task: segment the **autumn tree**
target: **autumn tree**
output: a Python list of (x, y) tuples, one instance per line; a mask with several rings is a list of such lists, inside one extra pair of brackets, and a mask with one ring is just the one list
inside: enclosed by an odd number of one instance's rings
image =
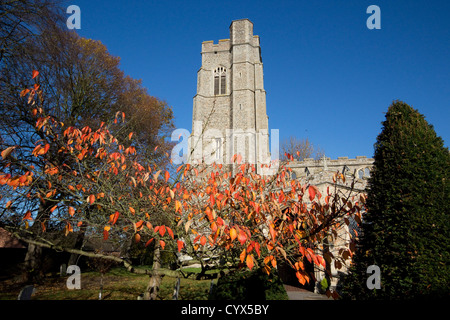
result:
[(311, 158), (318, 159), (324, 156), (324, 151), (318, 147), (313, 145), (308, 138), (304, 139), (300, 139), (294, 136), (290, 136), (282, 141), (280, 148), (281, 154), (284, 160), (285, 158), (285, 154), (289, 154), (293, 156), (297, 161), (302, 161), (306, 158)]
[(63, 13), (56, 0), (4, 0), (0, 5), (0, 66), (14, 53), (14, 51), (17, 45), (37, 35), (41, 30), (49, 25), (54, 23), (56, 19), (62, 19)]
[[(450, 167), (450, 155), (441, 138), (437, 136), (433, 128), (417, 110), (400, 101), (394, 101), (388, 109), (382, 130), (377, 139), (375, 146), (374, 164), (369, 181), (367, 204), (368, 211), (364, 216), (363, 235), (359, 243), (351, 273), (343, 284), (347, 298), (358, 299), (407, 299), (420, 297), (447, 296), (449, 284), (449, 219), (450, 187), (449, 179)], [(368, 276), (367, 269), (370, 265), (379, 266), (381, 273), (381, 288), (370, 290), (366, 284)]]
[[(98, 128), (67, 126), (40, 107), (42, 103), (40, 87), (38, 83), (22, 92), (35, 119), (36, 131), (46, 137), (36, 141), (31, 155), (43, 163), (44, 170), (21, 160), (21, 149), (28, 147), (19, 144), (3, 149), (1, 156), (6, 164), (0, 176), (0, 184), (12, 190), (13, 197), (5, 199), (4, 212), (9, 212), (8, 219), (19, 222), (6, 228), (15, 236), (33, 245), (121, 262), (129, 271), (149, 274), (150, 278), (145, 297), (156, 300), (161, 279), (158, 256), (161, 251), (171, 247), (202, 259), (212, 255), (220, 255), (222, 265), (235, 270), (256, 268), (268, 274), (282, 260), (293, 268), (300, 283), (314, 281), (314, 276), (305, 269), (305, 261), (322, 266), (333, 257), (319, 254), (321, 240), (337, 225), (338, 218), (360, 216), (364, 195), (356, 197), (357, 201), (329, 193), (322, 195), (315, 186), (289, 179), (289, 168), (285, 165), (279, 166), (279, 171), (271, 176), (258, 175), (254, 166), (240, 162), (239, 155), (232, 158), (239, 170), (234, 176), (220, 165), (214, 165), (208, 173), (200, 177), (198, 168), (185, 163), (178, 167), (172, 177), (168, 170), (161, 169), (157, 164), (150, 166), (140, 164), (132, 133), (128, 134), (129, 146), (122, 145), (112, 132), (118, 132), (127, 120), (124, 112), (117, 112), (112, 122), (102, 123)], [(75, 249), (64, 244), (64, 237), (80, 230), (84, 226), (87, 232), (104, 240), (115, 239), (124, 243), (130, 240), (155, 247), (153, 270), (137, 270), (126, 259)], [(56, 237), (47, 237), (52, 231), (50, 226), (60, 226), (65, 232)], [(56, 150), (55, 154), (67, 161), (63, 162), (54, 161), (52, 149)], [(345, 248), (338, 254), (351, 255), (351, 248)], [(345, 178), (337, 172), (334, 176), (335, 181)], [(336, 291), (327, 293), (337, 298)], [(33, 79), (39, 79), (36, 71)]]
[[(55, 19), (55, 23), (41, 28), (40, 33), (14, 44), (14, 50), (2, 64), (0, 84), (0, 142), (3, 149), (16, 146), (22, 146), (15, 151), (22, 164), (39, 169), (41, 173), (46, 171), (46, 163), (32, 154), (36, 141), (41, 140), (44, 145), (50, 145), (46, 153), (53, 163), (65, 164), (68, 168), (77, 164), (70, 157), (58, 152), (59, 146), (48, 140), (48, 135), (36, 129), (37, 109), (43, 114), (51, 114), (54, 121), (58, 121), (67, 126), (76, 126), (82, 128), (86, 126), (97, 127), (112, 118), (121, 109), (126, 110), (132, 119), (126, 126), (113, 133), (121, 144), (128, 144), (130, 131), (136, 129), (135, 137), (136, 143), (147, 148), (139, 148), (140, 159), (149, 163), (161, 162), (167, 148), (165, 138), (173, 124), (173, 114), (167, 103), (149, 95), (141, 82), (125, 76), (119, 67), (119, 58), (112, 56), (101, 42), (80, 37), (75, 33), (64, 29), (62, 21)], [(30, 89), (40, 93), (39, 99), (28, 99), (22, 89), (30, 84), (30, 74), (38, 65), (40, 69), (39, 83)], [(28, 262), (39, 265), (39, 248), (30, 245), (29, 251)], [(42, 203), (36, 206), (37, 198), (27, 201), (34, 208), (39, 208), (43, 211), (50, 210)], [(80, 246), (83, 240), (83, 232), (80, 232), (76, 247)], [(88, 164), (93, 167), (100, 165), (96, 158)], [(29, 103), (39, 103), (39, 108), (30, 109)], [(55, 126), (56, 133), (62, 136), (62, 128)], [(1, 160), (0, 165), (4, 171), (8, 163)], [(54, 198), (61, 199), (67, 194), (55, 194)], [(39, 190), (43, 186), (35, 183), (33, 187)], [(2, 218), (8, 217), (8, 212), (2, 212)], [(17, 170), (14, 166), (7, 170)], [(27, 269), (37, 269), (30, 265)]]

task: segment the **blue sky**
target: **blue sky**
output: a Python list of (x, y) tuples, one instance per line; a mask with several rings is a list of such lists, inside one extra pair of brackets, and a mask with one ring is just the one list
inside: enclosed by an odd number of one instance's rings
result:
[[(394, 99), (399, 99), (419, 110), (433, 126), (448, 148), (450, 137), (450, 34), (450, 1), (369, 0), (265, 1), (203, 1), (73, 0), (65, 3), (77, 5), (81, 8), (81, 36), (102, 41), (112, 55), (121, 57), (121, 67), (125, 73), (137, 79), (142, 79), (150, 94), (168, 102), (173, 107), (176, 127), (191, 130), (193, 98), (196, 92), (197, 72), (201, 65), (201, 41), (225, 39), (229, 38), (229, 27), (232, 20), (247, 18), (254, 22), (254, 34), (260, 35), (270, 129), (280, 129), (280, 140), (292, 135), (309, 139), (333, 159), (339, 156), (373, 156), (373, 146), (380, 131), (385, 112)], [(372, 4), (381, 7), (381, 29), (370, 30), (366, 27), (367, 7)]]

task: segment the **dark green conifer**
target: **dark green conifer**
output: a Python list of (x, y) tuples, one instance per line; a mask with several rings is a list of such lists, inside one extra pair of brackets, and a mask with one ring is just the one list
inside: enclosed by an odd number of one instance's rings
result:
[[(442, 139), (437, 136), (432, 125), (428, 124), (423, 115), (408, 105), (400, 101), (395, 101), (389, 108), (380, 134), (375, 145), (374, 165), (368, 185), (367, 212), (364, 216), (363, 233), (357, 247), (352, 266), (343, 286), (344, 297), (355, 299), (396, 299), (448, 297), (450, 285), (449, 281), (450, 275), (449, 265), (450, 257), (449, 219), (450, 209), (450, 154)], [(381, 289), (368, 289), (366, 282), (371, 275), (366, 273), (369, 265), (376, 265), (380, 267), (381, 275)]]

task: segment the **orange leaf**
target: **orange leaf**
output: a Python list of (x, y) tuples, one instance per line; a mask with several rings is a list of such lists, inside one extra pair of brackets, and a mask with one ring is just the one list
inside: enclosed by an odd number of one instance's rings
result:
[(144, 221), (141, 220), (135, 224), (136, 229), (138, 229), (143, 225)]
[(273, 228), (271, 223), (269, 226), (269, 231), (271, 235), (273, 241), (275, 242), (276, 232)]
[(36, 70), (33, 70), (32, 75), (32, 79), (36, 78), (39, 74), (40, 73)]
[(130, 132), (128, 136), (128, 137), (130, 141), (133, 134), (133, 132)]
[(244, 262), (246, 254), (246, 249), (243, 249), (243, 250), (240, 255), (240, 261), (243, 262)]
[(165, 243), (163, 240), (158, 241), (160, 242), (160, 245), (164, 251)]
[(75, 209), (73, 207), (69, 207), (68, 212), (71, 216), (73, 216), (75, 212)]
[(83, 222), (81, 221), (80, 220), (77, 224), (78, 228), (79, 227), (81, 226)]
[(131, 207), (129, 207), (130, 212), (134, 215), (135, 213), (135, 209)]
[(297, 271), (296, 274), (296, 276), (300, 283), (303, 285), (306, 283), (306, 279), (304, 277), (301, 273)]
[(89, 204), (93, 204), (95, 200), (95, 195), (91, 194), (88, 198), (88, 200)]
[(31, 216), (31, 212), (32, 211), (28, 210), (22, 220), (22, 221), (24, 220), (28, 220), (32, 221), (33, 219)]
[(139, 233), (136, 233), (135, 236), (135, 241), (136, 243), (140, 242), (141, 237)]
[(206, 239), (207, 240), (205, 236), (202, 236), (200, 240), (201, 245), (203, 245), (203, 247), (206, 243)]
[(4, 159), (10, 155), (12, 151), (16, 148), (14, 145), (13, 147), (9, 147), (1, 152), (1, 155), (3, 159)]
[[(111, 223), (114, 225), (117, 221), (119, 216), (119, 212), (117, 210), (112, 216)], [(111, 216), (109, 217), (111, 218)]]
[(253, 256), (251, 255), (247, 255), (246, 262), (247, 265), (249, 269), (252, 269), (254, 265), (253, 258)]
[(167, 171), (165, 171), (165, 181), (167, 182), (168, 181), (170, 177), (170, 173)]
[(232, 241), (237, 237), (237, 233), (235, 229), (233, 228), (231, 228), (230, 232), (230, 236)]
[(175, 203), (175, 211), (178, 212), (182, 205), (180, 201), (176, 200)]

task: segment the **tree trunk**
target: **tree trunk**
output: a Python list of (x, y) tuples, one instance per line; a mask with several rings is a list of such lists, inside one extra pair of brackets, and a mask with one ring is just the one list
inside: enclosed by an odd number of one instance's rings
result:
[(34, 244), (29, 244), (24, 263), (24, 281), (27, 283), (33, 283), (38, 282), (42, 279), (43, 275), (42, 266), (42, 248)]
[(159, 271), (161, 265), (160, 258), (161, 253), (160, 250), (160, 246), (158, 242), (156, 240), (155, 244), (154, 253), (153, 259), (152, 274), (150, 277), (149, 283), (144, 294), (144, 300), (156, 300), (157, 298), (163, 275), (160, 274)]
[[(85, 238), (85, 234), (87, 229), (87, 223), (83, 223), (80, 227), (79, 233), (77, 235), (75, 243), (73, 248), (81, 250), (82, 249)], [(72, 253), (69, 258), (68, 265), (68, 266), (77, 264), (77, 260), (80, 254)], [(90, 212), (89, 207), (86, 211), (87, 220), (88, 219), (90, 218)]]
[[(39, 282), (43, 278), (44, 274), (42, 260), (43, 262), (42, 247), (35, 244), (29, 244), (28, 247), (24, 262), (24, 268), (23, 272), (24, 276), (24, 281), (28, 283), (32, 283)], [(33, 224), (29, 229), (33, 233), (35, 237), (37, 237), (42, 234), (42, 230), (41, 221), (45, 226), (48, 215), (49, 205), (41, 202), (39, 208), (38, 214)]]

